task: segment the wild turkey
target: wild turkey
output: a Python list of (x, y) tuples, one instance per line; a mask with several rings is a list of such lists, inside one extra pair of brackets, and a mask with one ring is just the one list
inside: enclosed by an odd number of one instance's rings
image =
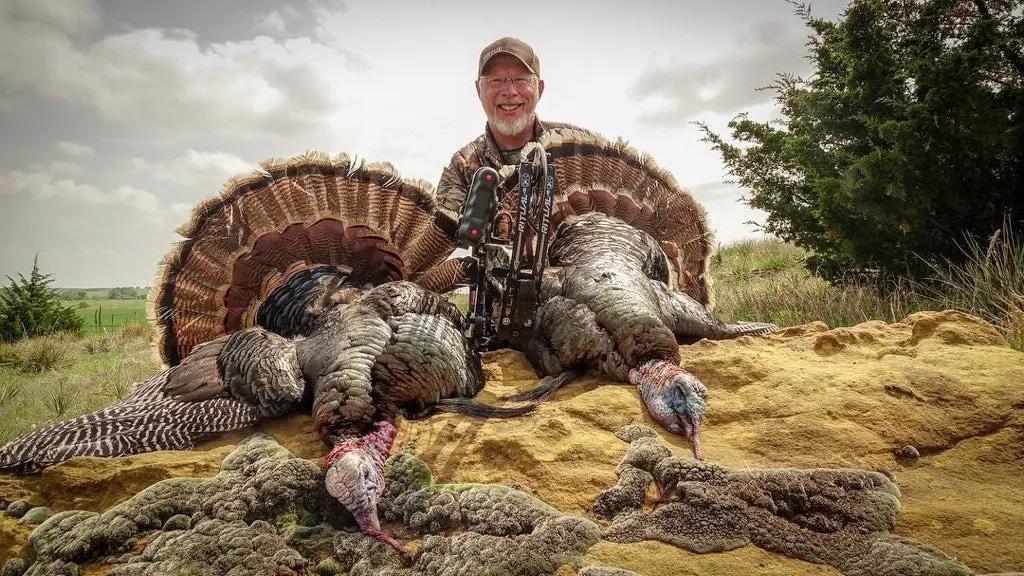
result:
[(197, 205), (190, 220), (178, 230), (184, 239), (164, 257), (149, 304), (160, 335), (159, 351), (166, 364), (176, 365), (198, 344), (247, 327), (262, 326), (286, 337), (305, 333), (320, 309), (311, 306), (330, 284), (334, 289), (361, 288), (395, 280), (412, 280), (430, 285), (434, 273), (444, 274), (447, 268), (439, 266), (454, 250), (455, 223), (437, 214), (432, 185), (425, 181), (401, 178), (391, 163), (361, 163), (344, 154), (333, 158), (314, 152), (282, 160), (269, 160), (260, 164), (261, 169), (228, 181), (220, 194)]
[[(724, 324), (712, 314), (713, 300), (710, 271), (712, 237), (703, 208), (667, 172), (623, 141), (611, 142), (594, 133), (571, 128), (553, 128), (538, 143), (550, 156), (555, 175), (555, 195), (550, 222), (552, 239), (537, 310), (534, 315), (534, 339), (509, 344), (522, 350), (541, 376), (551, 376), (535, 390), (516, 399), (539, 399), (587, 369), (614, 379), (636, 383), (652, 416), (668, 429), (691, 438), (696, 456), (700, 458), (700, 424), (706, 402), (706, 387), (678, 367), (679, 346), (701, 338), (725, 338), (774, 330), (771, 324)], [(496, 237), (506, 237), (511, 229), (518, 199), (517, 179), (512, 167), (504, 167), (498, 174), (507, 179), (494, 228)]]
[(444, 232), (435, 226), (429, 187), (399, 179), (387, 165), (355, 166), (344, 156), (334, 160), (309, 155), (264, 165), (266, 173), (232, 181), (219, 199), (200, 203), (185, 234), (189, 237), (171, 253), (159, 290), (164, 358), (174, 365), (138, 384), (131, 396), (107, 408), (34, 431), (0, 448), (0, 470), (30, 474), (78, 455), (117, 456), (157, 450), (187, 449), (212, 434), (247, 427), (260, 421), (311, 407), (320, 437), (333, 448), (327, 456), (327, 490), (347, 507), (365, 532), (401, 549), (397, 542), (379, 530), (375, 502), (384, 489), (383, 464), (394, 438), (394, 416), (421, 417), (439, 409), (484, 417), (511, 417), (526, 413), (533, 407), (498, 408), (471, 400), (484, 384), (478, 352), (468, 347), (459, 309), (442, 297), (402, 278), (419, 274), (442, 258), (447, 247)]
[(670, 289), (665, 280), (670, 265), (661, 247), (649, 234), (616, 218), (599, 212), (593, 212), (567, 218), (560, 224), (548, 252), (549, 264), (543, 277), (534, 319), (535, 331), (522, 350), (540, 375), (549, 377), (535, 389), (507, 399), (516, 400), (539, 400), (587, 370), (636, 385), (651, 416), (667, 429), (691, 439), (695, 458), (701, 459), (700, 427), (707, 401), (707, 389), (698, 379), (679, 367), (680, 346), (701, 339), (724, 339), (767, 332), (777, 329), (774, 324), (756, 323), (726, 324), (688, 294)]

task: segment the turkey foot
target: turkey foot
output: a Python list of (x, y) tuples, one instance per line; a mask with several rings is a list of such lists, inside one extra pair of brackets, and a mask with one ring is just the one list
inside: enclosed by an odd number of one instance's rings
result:
[(628, 377), (630, 382), (638, 387), (639, 392), (652, 418), (671, 432), (682, 435), (691, 441), (695, 460), (702, 460), (700, 441), (700, 426), (707, 404), (707, 391), (705, 386), (694, 376), (672, 363), (662, 360), (652, 360), (629, 370)]
[(346, 507), (364, 533), (394, 548), (404, 559), (409, 555), (402, 545), (389, 535), (381, 531), (377, 510), (378, 501), (385, 489), (384, 465), (397, 432), (394, 426), (388, 421), (380, 421), (374, 430), (361, 437), (345, 438), (338, 442), (324, 460), (328, 467), (325, 480), (328, 493)]

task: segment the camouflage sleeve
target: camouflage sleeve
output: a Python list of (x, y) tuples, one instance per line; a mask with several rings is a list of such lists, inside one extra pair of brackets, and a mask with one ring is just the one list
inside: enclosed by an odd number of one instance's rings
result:
[(439, 209), (457, 222), (460, 219), (464, 203), (468, 194), (469, 180), (467, 173), (467, 162), (460, 150), (453, 155), (449, 165), (443, 169), (436, 191), (436, 197)]

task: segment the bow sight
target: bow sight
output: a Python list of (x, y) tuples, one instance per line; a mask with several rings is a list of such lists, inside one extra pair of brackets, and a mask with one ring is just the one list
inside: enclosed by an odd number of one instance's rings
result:
[[(554, 169), (549, 167), (549, 154), (537, 145), (518, 166), (519, 194), (514, 223), (509, 239), (498, 238), (491, 232), (498, 205), (499, 174), (492, 167), (481, 167), (474, 173), (458, 230), (461, 247), (471, 247), (470, 263), (469, 306), (466, 317), (468, 336), (475, 349), (482, 350), (495, 349), (509, 344), (519, 349), (532, 335), (535, 309), (546, 258), (555, 182)], [(532, 258), (524, 258), (529, 231), (537, 238)], [(511, 248), (509, 262), (499, 261), (495, 254)], [(495, 299), (501, 302), (497, 320), (493, 320)], [(488, 272), (501, 288), (493, 287), (487, 276)], [(537, 193), (538, 184), (543, 186), (542, 192)]]

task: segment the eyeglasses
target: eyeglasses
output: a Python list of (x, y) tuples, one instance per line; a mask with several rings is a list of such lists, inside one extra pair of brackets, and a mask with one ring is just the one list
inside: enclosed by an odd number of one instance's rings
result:
[(518, 90), (523, 90), (531, 88), (535, 85), (536, 75), (525, 75), (514, 77), (502, 77), (482, 76), (480, 80), (488, 90), (497, 90), (502, 88), (506, 82), (511, 82), (514, 87)]

